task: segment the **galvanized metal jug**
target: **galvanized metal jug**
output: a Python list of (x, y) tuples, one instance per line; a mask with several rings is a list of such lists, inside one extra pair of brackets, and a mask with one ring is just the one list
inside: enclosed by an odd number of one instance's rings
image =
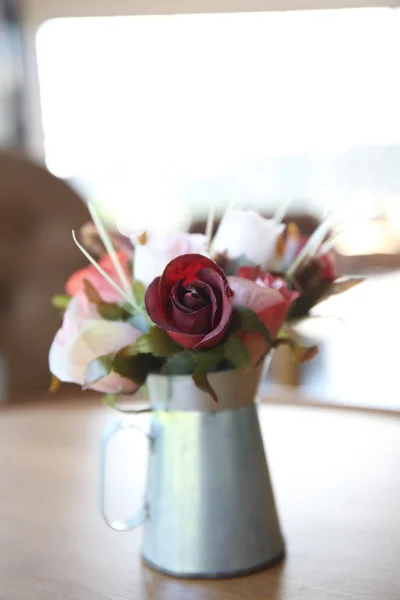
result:
[(260, 430), (255, 400), (262, 367), (245, 374), (231, 371), (210, 374), (209, 379), (218, 396), (218, 405), (210, 397), (195, 387), (190, 376), (172, 376), (150, 375), (147, 382), (150, 401), (152, 408), (147, 490), (143, 509), (129, 521), (111, 521), (104, 512), (104, 464), (107, 443), (116, 432), (125, 427), (138, 427), (131, 423), (118, 423), (107, 432), (102, 441), (101, 454), (100, 509), (106, 523), (116, 530), (130, 530), (145, 521), (142, 549), (142, 556), (145, 562), (155, 569), (173, 576), (185, 578), (219, 578), (236, 576), (260, 570), (280, 560), (284, 553), (284, 544), (280, 528)]

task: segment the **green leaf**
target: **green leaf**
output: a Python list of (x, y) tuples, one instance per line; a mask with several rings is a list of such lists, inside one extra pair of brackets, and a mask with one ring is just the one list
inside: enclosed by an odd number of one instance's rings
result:
[(210, 395), (215, 402), (219, 402), (215, 392), (208, 381), (207, 374), (215, 370), (225, 357), (224, 349), (222, 345), (220, 345), (214, 348), (204, 351), (191, 351), (190, 353), (196, 363), (196, 367), (192, 375), (193, 381), (198, 388)]
[(262, 335), (268, 343), (273, 344), (273, 340), (268, 328), (264, 325), (255, 312), (248, 308), (244, 307), (234, 308), (233, 314), (232, 325), (231, 324), (232, 331), (241, 331), (256, 332)]
[(106, 320), (117, 321), (125, 321), (129, 319), (130, 314), (123, 305), (121, 306), (116, 303), (112, 303), (104, 302), (101, 297), (96, 288), (91, 284), (89, 280), (85, 279), (83, 281), (85, 295), (90, 303), (95, 304), (97, 311), (102, 318)]
[(161, 369), (161, 373), (167, 375), (186, 375), (191, 374), (195, 371), (196, 367), (196, 362), (193, 356), (189, 351), (185, 350), (167, 359)]
[(92, 385), (101, 379), (105, 377), (111, 373), (113, 367), (113, 363), (115, 358), (115, 354), (111, 353), (99, 357), (90, 362), (86, 369), (85, 376), (85, 386), (87, 387)]
[(135, 299), (137, 304), (141, 306), (144, 306), (144, 299), (146, 291), (146, 287), (145, 286), (141, 281), (135, 280), (133, 284), (133, 291)]
[(116, 398), (117, 397), (116, 394), (114, 394), (108, 393), (110, 394), (106, 394), (103, 398), (103, 401), (105, 405), (111, 408), (115, 408)]
[(117, 355), (114, 360), (112, 370), (121, 376), (129, 379), (135, 382), (138, 386), (142, 386), (145, 382), (149, 373), (152, 371), (159, 370), (160, 364), (160, 360), (152, 355), (150, 354), (139, 354), (139, 355), (128, 357), (121, 357)]
[(106, 320), (117, 321), (125, 321), (129, 319), (129, 314), (122, 307), (117, 304), (113, 303), (100, 302), (96, 306), (97, 311), (102, 318)]
[(192, 374), (192, 378), (196, 386), (202, 391), (210, 395), (213, 400), (217, 403), (218, 402), (218, 398), (208, 379), (206, 372), (197, 368), (195, 372)]
[(156, 357), (169, 357), (181, 351), (182, 349), (166, 332), (157, 326), (152, 326), (147, 334), (140, 337), (133, 343), (123, 348), (118, 352), (118, 356), (135, 356), (139, 354), (151, 354)]
[(120, 305), (123, 310), (129, 315), (133, 315), (137, 314), (137, 310), (133, 307), (133, 305), (127, 302)]
[(52, 306), (62, 311), (65, 311), (72, 297), (66, 294), (55, 294), (51, 299)]
[(237, 334), (232, 333), (228, 337), (223, 344), (224, 351), (225, 357), (231, 364), (235, 369), (240, 370), (246, 369), (251, 367), (251, 362), (246, 348)]
[(292, 356), (296, 362), (301, 363), (308, 362), (314, 358), (318, 352), (318, 346), (314, 345), (309, 347), (304, 345), (299, 342), (294, 338), (289, 335), (287, 331), (281, 330), (278, 335), (278, 339), (275, 341), (274, 346), (277, 347), (281, 345), (286, 345), (290, 348)]
[(141, 354), (134, 356), (120, 356), (119, 353), (111, 353), (97, 358), (88, 365), (85, 375), (85, 386), (87, 387), (92, 385), (112, 372), (119, 374), (122, 377), (130, 379), (140, 386), (144, 384), (148, 375), (152, 371), (159, 370), (161, 364), (159, 359), (149, 354)]

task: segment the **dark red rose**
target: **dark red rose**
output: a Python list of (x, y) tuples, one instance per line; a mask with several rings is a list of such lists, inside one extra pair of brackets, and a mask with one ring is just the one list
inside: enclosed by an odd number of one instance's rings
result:
[(307, 293), (311, 290), (321, 287), (325, 287), (334, 282), (337, 277), (335, 270), (333, 255), (329, 253), (317, 257), (313, 257), (305, 261), (299, 266), (294, 275), (294, 282), (297, 289), (302, 293)]
[(204, 256), (197, 254), (185, 254), (174, 259), (167, 265), (162, 275), (153, 280), (146, 291), (145, 300), (145, 305), (151, 320), (164, 330), (180, 345), (189, 349), (204, 349), (216, 346), (223, 338), (228, 328), (232, 318), (232, 298), (233, 294), (223, 271), (215, 262)]
[(293, 287), (299, 292), (300, 296), (294, 303), (289, 314), (289, 318), (301, 318), (309, 314), (310, 310), (328, 294), (331, 286), (337, 277), (332, 253), (327, 253), (322, 255), (306, 260), (298, 267), (293, 277)]

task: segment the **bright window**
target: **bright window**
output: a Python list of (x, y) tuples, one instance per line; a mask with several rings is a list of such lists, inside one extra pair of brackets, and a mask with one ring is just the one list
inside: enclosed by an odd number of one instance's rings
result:
[(369, 183), (363, 200), (364, 210), (383, 211), (388, 194), (400, 192), (400, 137), (398, 63), (400, 52), (400, 13), (389, 8), (265, 13), (81, 18), (54, 19), (43, 24), (36, 34), (46, 163), (54, 174), (74, 179), (112, 214), (119, 206), (135, 200), (142, 224), (157, 220), (160, 225), (183, 222), (194, 213), (205, 213), (211, 200), (221, 206), (233, 199), (269, 210), (281, 199), (290, 198), (319, 213), (376, 175)]

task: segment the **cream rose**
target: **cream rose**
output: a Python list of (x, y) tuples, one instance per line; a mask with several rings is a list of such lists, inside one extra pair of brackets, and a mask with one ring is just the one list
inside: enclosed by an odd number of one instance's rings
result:
[(245, 256), (249, 264), (258, 265), (264, 270), (268, 269), (275, 259), (277, 239), (283, 231), (285, 226), (270, 219), (265, 219), (255, 212), (250, 210), (229, 209), (225, 214), (221, 222), (212, 244), (212, 251), (214, 255), (226, 253), (228, 258), (233, 260)]
[[(61, 381), (84, 385), (86, 369), (91, 361), (105, 354), (117, 351), (123, 347), (135, 341), (142, 333), (127, 323), (115, 321), (106, 321), (99, 316), (94, 305), (90, 304), (84, 295), (78, 295), (71, 300), (65, 313), (62, 326), (57, 333), (50, 348), (49, 357), (49, 365), (51, 373)], [(94, 390), (105, 393), (133, 393), (138, 387), (134, 382), (115, 373), (112, 373), (88, 387)]]

